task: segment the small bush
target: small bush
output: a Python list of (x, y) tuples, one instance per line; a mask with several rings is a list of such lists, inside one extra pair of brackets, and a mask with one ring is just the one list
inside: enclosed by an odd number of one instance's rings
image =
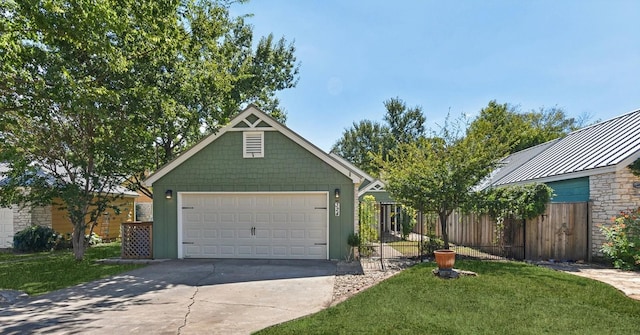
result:
[(444, 241), (434, 235), (429, 235), (425, 241), (423, 243), (423, 252), (427, 255), (433, 255), (434, 251), (437, 250), (444, 248)]
[(356, 233), (352, 233), (348, 236), (348, 240), (347, 242), (349, 246), (354, 247), (359, 247), (361, 243), (360, 236)]
[(605, 236), (607, 242), (602, 246), (601, 250), (612, 262), (614, 267), (624, 269), (640, 269), (640, 208), (632, 211), (622, 212), (613, 219), (613, 224), (609, 226), (601, 226), (600, 229)]
[(33, 225), (15, 234), (13, 240), (14, 250), (22, 252), (32, 252), (49, 251), (54, 247), (59, 236), (52, 228), (35, 225)]
[(90, 236), (88, 235), (85, 236), (89, 243), (89, 245), (95, 245), (101, 243), (102, 243), (102, 239), (97, 233), (93, 232)]

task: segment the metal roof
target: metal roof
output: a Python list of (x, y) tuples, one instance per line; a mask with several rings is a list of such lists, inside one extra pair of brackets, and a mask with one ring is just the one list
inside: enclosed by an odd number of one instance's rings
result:
[(498, 167), (486, 178), (478, 185), (474, 189), (475, 191), (479, 191), (495, 185), (502, 179), (511, 173), (519, 167), (533, 158), (543, 151), (545, 150), (558, 141), (560, 139), (556, 139), (536, 146), (519, 151), (504, 158), (498, 163)]
[(525, 182), (551, 178), (560, 180), (575, 177), (577, 173), (588, 174), (600, 173), (603, 168), (614, 168), (620, 163), (628, 161), (632, 162), (640, 156), (640, 109), (620, 116), (573, 132), (553, 143), (533, 157), (494, 182), (494, 186)]
[(621, 163), (629, 164), (640, 156), (640, 109), (618, 117), (575, 131), (556, 141), (533, 157), (500, 178), (494, 178), (496, 186), (524, 182), (555, 179), (559, 180), (598, 173), (602, 173), (604, 168), (614, 168)]

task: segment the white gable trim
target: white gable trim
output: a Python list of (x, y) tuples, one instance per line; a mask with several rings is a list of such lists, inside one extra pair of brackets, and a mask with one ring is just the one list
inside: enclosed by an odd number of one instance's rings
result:
[[(164, 176), (229, 131), (252, 131), (273, 130), (278, 131), (308, 151), (352, 180), (353, 183), (360, 183), (364, 177), (351, 170), (338, 162), (332, 157), (268, 115), (253, 105), (249, 105), (246, 109), (230, 121), (230, 123), (219, 129), (217, 133), (209, 135), (176, 158), (162, 167), (146, 179), (143, 183), (147, 186), (152, 186), (152, 184)], [(257, 121), (251, 122), (245, 119), (252, 114), (257, 117)], [(249, 127), (233, 128), (240, 123), (250, 126)], [(263, 122), (271, 127), (256, 127)]]
[(375, 178), (374, 178), (353, 164), (342, 157), (334, 153), (330, 153), (329, 155), (340, 163), (344, 165), (353, 171), (362, 176), (366, 180), (370, 181), (371, 182), (375, 181)]
[(385, 183), (380, 180), (375, 180), (374, 182), (368, 185), (364, 188), (358, 192), (358, 198), (368, 192), (386, 192), (386, 187)]

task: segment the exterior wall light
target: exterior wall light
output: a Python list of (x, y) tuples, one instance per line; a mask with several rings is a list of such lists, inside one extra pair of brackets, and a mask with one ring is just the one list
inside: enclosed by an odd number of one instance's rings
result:
[(334, 192), (335, 198), (337, 201), (340, 197), (340, 189), (338, 188), (336, 188)]
[(173, 193), (171, 189), (167, 189), (169, 190), (166, 190), (165, 194), (165, 198), (168, 199), (172, 199)]

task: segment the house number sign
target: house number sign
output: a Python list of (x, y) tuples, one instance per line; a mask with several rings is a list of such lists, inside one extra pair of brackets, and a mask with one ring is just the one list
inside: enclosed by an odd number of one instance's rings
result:
[(335, 216), (340, 216), (340, 204), (339, 202), (335, 202), (334, 208)]

